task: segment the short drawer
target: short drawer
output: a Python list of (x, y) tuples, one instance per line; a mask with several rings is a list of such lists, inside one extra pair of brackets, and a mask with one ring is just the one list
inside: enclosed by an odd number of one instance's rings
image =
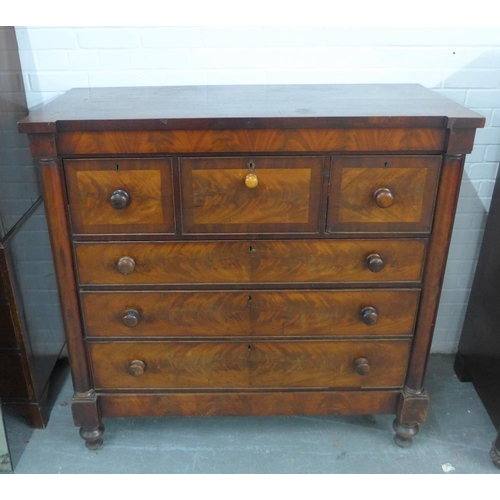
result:
[(293, 156), (271, 157), (250, 157), (180, 158), (183, 224), (183, 232), (188, 233), (209, 233), (213, 234), (242, 233), (273, 233), (296, 232), (319, 233), (319, 212), (321, 196), (321, 182), (324, 157)]
[(431, 231), (433, 213), (442, 158), (438, 156), (338, 156), (332, 158), (332, 165), (327, 222), (327, 232), (404, 232), (427, 233)]
[(274, 336), (279, 337), (296, 336), (376, 336), (412, 335), (419, 298), (419, 290), (397, 290), (329, 291), (315, 290), (293, 291), (251, 291), (225, 291), (87, 292), (81, 293), (87, 335), (99, 337), (161, 337)]
[(257, 241), (164, 242), (146, 243), (79, 243), (75, 245), (80, 284), (131, 284), (201, 284), (310, 283), (370, 283), (383, 281), (400, 282), (418, 282), (421, 277), (426, 241), (422, 239), (381, 240), (361, 240)]
[(175, 233), (173, 194), (172, 167), (170, 159), (107, 159), (65, 160), (64, 164), (67, 180), (72, 229), (75, 234), (154, 233)]
[(178, 389), (189, 388), (282, 388), (286, 387), (345, 388), (397, 387), (403, 386), (411, 341), (318, 341), (234, 342), (121, 342), (88, 344), (96, 389), (115, 388), (119, 389), (152, 388)]

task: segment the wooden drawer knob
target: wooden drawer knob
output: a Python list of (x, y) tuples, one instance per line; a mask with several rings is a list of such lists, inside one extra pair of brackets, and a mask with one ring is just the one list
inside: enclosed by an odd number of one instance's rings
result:
[(252, 189), (257, 187), (259, 182), (258, 179), (257, 175), (253, 173), (249, 173), (245, 178), (245, 186)]
[(122, 189), (118, 189), (113, 192), (110, 198), (110, 203), (112, 207), (118, 210), (121, 210), (129, 206), (131, 199), (128, 193)]
[(117, 267), (118, 271), (124, 275), (128, 275), (132, 273), (134, 271), (136, 264), (134, 259), (130, 257), (126, 256), (125, 256), (121, 258), (120, 258), (117, 264)]
[(354, 361), (354, 369), (356, 373), (362, 376), (366, 375), (369, 373), (370, 369), (370, 364), (368, 359), (366, 358), (359, 358)]
[(144, 362), (140, 360), (133, 360), (130, 365), (128, 370), (130, 374), (131, 375), (135, 377), (139, 377), (143, 375), (145, 371), (146, 366)]
[(374, 307), (368, 306), (362, 309), (360, 313), (360, 316), (363, 323), (369, 326), (376, 324), (378, 320), (378, 315), (377, 311)]
[(381, 208), (388, 208), (393, 204), (394, 200), (393, 194), (391, 193), (390, 189), (386, 188), (378, 188), (374, 193), (373, 197), (377, 205)]
[(374, 273), (380, 272), (383, 268), (385, 264), (383, 260), (379, 254), (371, 254), (367, 256), (366, 262), (367, 266), (370, 271)]
[(138, 311), (134, 309), (127, 309), (124, 313), (123, 318), (123, 322), (127, 327), (131, 328), (136, 327), (140, 319), (140, 315)]

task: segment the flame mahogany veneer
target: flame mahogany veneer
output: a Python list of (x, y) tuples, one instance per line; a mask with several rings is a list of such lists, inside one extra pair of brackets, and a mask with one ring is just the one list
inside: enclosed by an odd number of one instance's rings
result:
[(74, 89), (34, 112), (19, 123), (19, 130), (29, 135), (32, 155), (39, 160), (75, 391), (72, 403), (74, 421), (90, 450), (102, 445), (103, 418), (121, 416), (208, 415), (306, 415), (395, 413), (395, 442), (408, 447), (427, 414), (428, 398), (423, 386), (465, 157), (472, 149), (476, 128), (484, 126), (483, 117), (418, 85), (292, 85), (288, 86), (242, 86)]

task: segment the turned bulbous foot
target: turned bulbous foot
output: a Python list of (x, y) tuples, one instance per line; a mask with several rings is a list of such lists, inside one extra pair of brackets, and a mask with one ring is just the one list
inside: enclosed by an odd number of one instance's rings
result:
[(397, 418), (393, 422), (393, 428), (395, 432), (394, 440), (397, 445), (401, 447), (408, 447), (412, 445), (413, 439), (419, 432), (419, 424), (409, 425), (401, 424)]
[(490, 452), (490, 456), (492, 461), (495, 466), (496, 467), (500, 469), (500, 451), (495, 445), (495, 443), (494, 442)]
[(104, 426), (102, 425), (94, 429), (88, 429), (80, 428), (80, 435), (85, 441), (86, 447), (91, 450), (97, 450), (102, 446), (103, 442), (103, 438), (102, 438), (104, 431)]

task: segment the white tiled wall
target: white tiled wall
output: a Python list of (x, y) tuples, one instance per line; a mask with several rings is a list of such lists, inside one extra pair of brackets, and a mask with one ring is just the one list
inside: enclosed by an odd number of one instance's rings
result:
[(114, 28), (88, 27), (16, 27), (29, 107), (45, 102), (71, 87), (170, 85), (308, 83), (420, 83), (487, 116), (487, 127), (478, 132), (473, 154), (468, 157), (461, 193), (433, 346), (433, 352), (453, 352), (457, 346), (500, 156), (500, 30), (496, 27), (448, 28), (288, 27), (122, 27)]

